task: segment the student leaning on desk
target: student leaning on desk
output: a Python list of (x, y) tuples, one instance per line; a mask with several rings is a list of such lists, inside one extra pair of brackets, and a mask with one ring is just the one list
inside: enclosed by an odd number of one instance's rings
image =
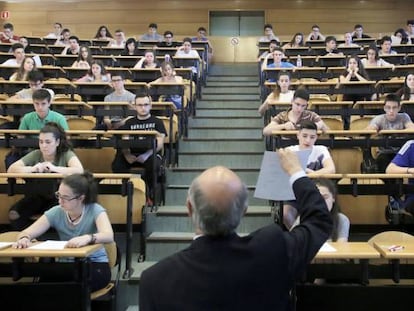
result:
[[(40, 236), (52, 227), (56, 230), (59, 236), (60, 240), (67, 241), (66, 247), (75, 248), (97, 243), (108, 243), (113, 242), (114, 238), (113, 231), (107, 214), (104, 208), (97, 203), (97, 185), (94, 180), (92, 174), (88, 172), (70, 175), (63, 179), (56, 194), (59, 204), (46, 211), (37, 221), (20, 233), (14, 247), (17, 248), (28, 248), (31, 244), (31, 240)], [(107, 255), (104, 248), (100, 248), (99, 250), (89, 256), (91, 263), (90, 287), (92, 292), (106, 286), (110, 280), (111, 274)], [(46, 281), (58, 281), (49, 279)]]

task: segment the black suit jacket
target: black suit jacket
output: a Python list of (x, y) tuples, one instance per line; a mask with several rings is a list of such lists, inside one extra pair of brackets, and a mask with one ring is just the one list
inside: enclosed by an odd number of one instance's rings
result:
[(200, 310), (212, 311), (247, 310), (286, 310), (289, 304), (289, 294), (296, 278), (303, 273), (305, 268), (331, 233), (332, 223), (329, 212), (323, 199), (312, 181), (305, 176), (295, 181), (293, 187), (298, 203), (301, 223), (290, 232), (285, 232), (276, 223), (260, 229), (243, 238), (235, 234), (218, 238), (207, 236), (198, 237), (188, 248), (161, 261), (143, 272), (139, 287), (140, 291), (139, 301), (140, 311), (165, 310), (171, 311)]

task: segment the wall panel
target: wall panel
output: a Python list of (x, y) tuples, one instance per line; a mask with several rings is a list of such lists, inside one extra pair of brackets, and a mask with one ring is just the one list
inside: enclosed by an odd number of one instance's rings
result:
[[(261, 10), (265, 12), (265, 19), (267, 23), (273, 24), (276, 34), (283, 40), (288, 40), (298, 31), (308, 34), (312, 25), (317, 23), (325, 35), (333, 34), (341, 38), (344, 32), (352, 30), (354, 24), (359, 23), (364, 24), (365, 32), (375, 36), (390, 33), (400, 27), (404, 27), (407, 19), (414, 18), (414, 0), (351, 0), (347, 1), (313, 0), (274, 1), (264, 0), (183, 0), (179, 1), (169, 0), (138, 1), (130, 0), (68, 0), (20, 0), (11, 2), (6, 1), (0, 2), (0, 10), (10, 10), (11, 15), (9, 21), (15, 25), (15, 33), (38, 36), (43, 36), (52, 30), (52, 24), (56, 21), (61, 22), (75, 34), (84, 39), (93, 37), (99, 25), (107, 25), (112, 32), (119, 28), (123, 30), (127, 37), (134, 36), (139, 36), (146, 32), (149, 22), (158, 22), (159, 34), (167, 30), (172, 30), (177, 40), (181, 40), (185, 36), (193, 36), (200, 25), (208, 28), (210, 11), (218, 10)], [(236, 55), (237, 61), (254, 61), (257, 53), (256, 49), (251, 53), (251, 47), (249, 42), (253, 42), (258, 38), (252, 37), (242, 38), (238, 47), (229, 46), (230, 38), (226, 37), (210, 37), (215, 49), (214, 59), (218, 61), (234, 61)]]
[(352, 28), (355, 23), (362, 23), (368, 33), (385, 33), (394, 31), (397, 27), (404, 26), (406, 20), (414, 17), (414, 0), (378, 0), (368, 1), (353, 0), (347, 1), (313, 0), (277, 1), (259, 0), (231, 0), (227, 1), (215, 0), (183, 0), (179, 1), (161, 0), (145, 1), (121, 0), (74, 0), (70, 2), (65, 1), (29, 0), (21, 0), (10, 3), (6, 1), (0, 2), (0, 10), (7, 10), (11, 12), (10, 22), (14, 23), (18, 34), (39, 35), (50, 32), (52, 22), (59, 21), (78, 35), (83, 38), (95, 33), (97, 26), (105, 23), (112, 31), (116, 28), (122, 28), (130, 35), (145, 32), (148, 22), (158, 22), (160, 33), (169, 28), (178, 36), (193, 34), (198, 25), (208, 25), (209, 10), (265, 10), (266, 21), (273, 24), (278, 35), (289, 36), (297, 31), (308, 32), (312, 24), (316, 23), (320, 25), (324, 33), (336, 34), (341, 33)]

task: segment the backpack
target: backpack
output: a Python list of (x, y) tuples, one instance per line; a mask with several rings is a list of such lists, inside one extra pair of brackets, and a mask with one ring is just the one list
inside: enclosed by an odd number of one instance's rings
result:
[(363, 154), (363, 158), (362, 162), (360, 166), (361, 173), (367, 173), (371, 174), (378, 173), (379, 171), (378, 166), (376, 161), (373, 157), (370, 150), (364, 150)]

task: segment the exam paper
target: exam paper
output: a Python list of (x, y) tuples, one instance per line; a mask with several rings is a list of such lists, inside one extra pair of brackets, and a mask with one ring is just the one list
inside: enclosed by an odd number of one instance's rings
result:
[(6, 248), (12, 245), (14, 242), (0, 242), (0, 249)]
[(320, 249), (319, 252), (336, 252), (337, 250), (329, 244), (330, 243), (325, 242)]
[(51, 240), (47, 240), (47, 241), (39, 243), (35, 245), (29, 247), (29, 249), (46, 250), (60, 250), (64, 249), (68, 241), (61, 241)]
[[(254, 196), (254, 197), (269, 200), (280, 201), (295, 200), (295, 196), (289, 181), (289, 175), (285, 173), (280, 164), (279, 158), (276, 152), (265, 151), (263, 158)], [(302, 167), (305, 170), (308, 158), (312, 150), (302, 150), (296, 152)]]

